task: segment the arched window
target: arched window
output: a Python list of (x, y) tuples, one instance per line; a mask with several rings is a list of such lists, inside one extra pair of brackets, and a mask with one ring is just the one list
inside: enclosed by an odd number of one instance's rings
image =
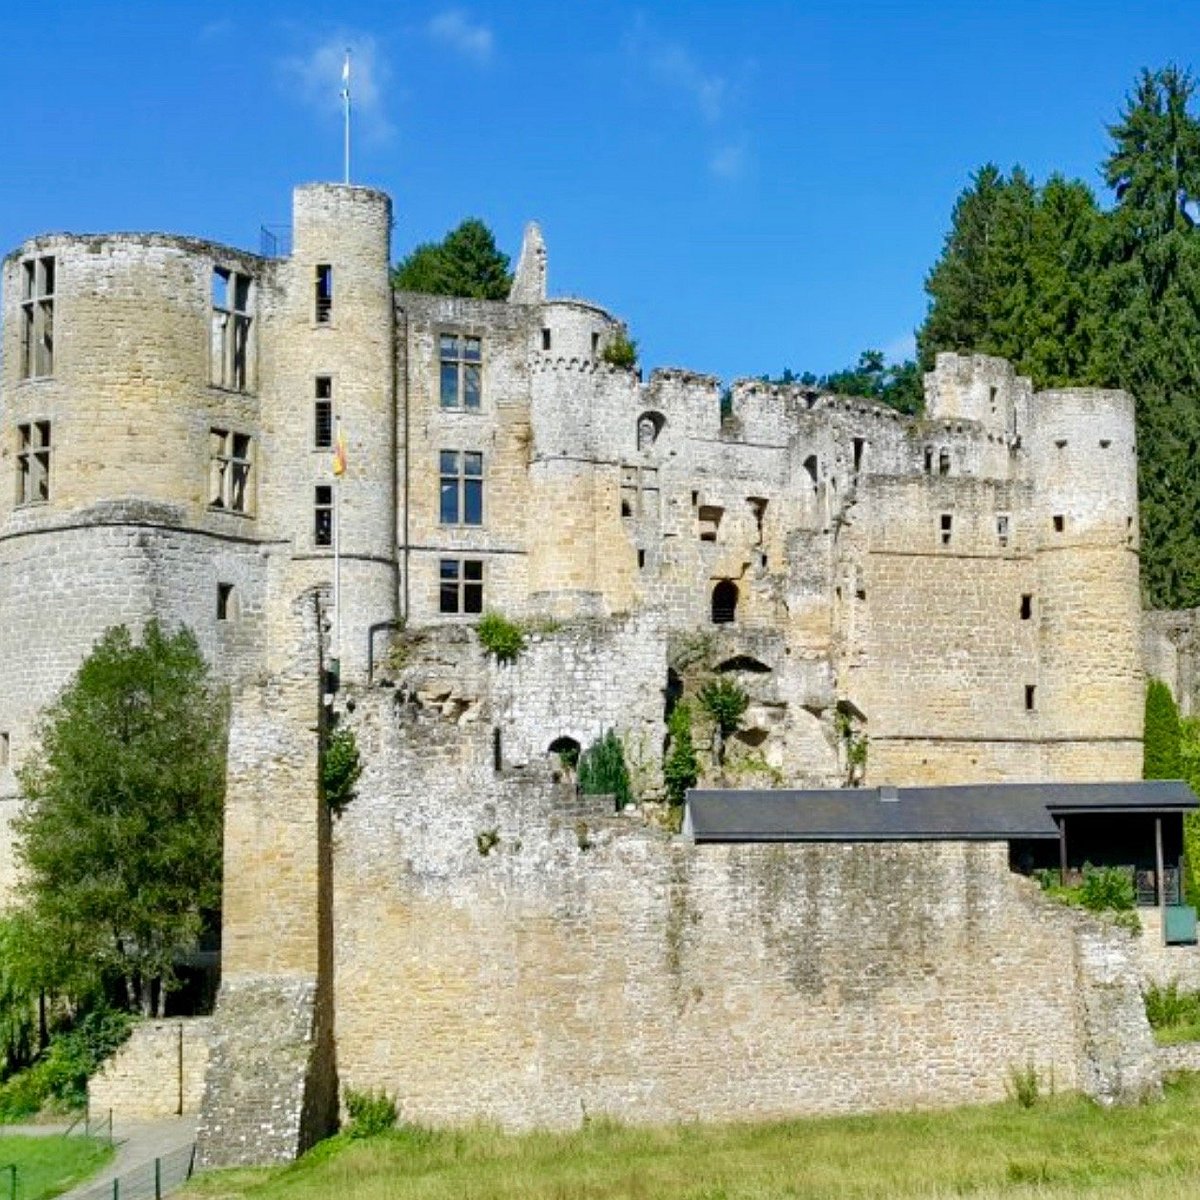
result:
[(711, 600), (711, 619), (713, 624), (734, 623), (739, 595), (737, 586), (731, 580), (720, 580), (713, 589)]
[(561, 736), (552, 741), (548, 747), (548, 752), (557, 755), (563, 768), (573, 771), (578, 763), (581, 751), (581, 745), (579, 741), (568, 736)]
[(660, 413), (652, 411), (647, 411), (642, 413), (637, 422), (637, 447), (638, 451), (650, 449), (656, 441), (666, 423), (666, 418)]
[(810, 455), (804, 460), (803, 467), (809, 477), (811, 485), (814, 491), (818, 488), (818, 458), (814, 455)]

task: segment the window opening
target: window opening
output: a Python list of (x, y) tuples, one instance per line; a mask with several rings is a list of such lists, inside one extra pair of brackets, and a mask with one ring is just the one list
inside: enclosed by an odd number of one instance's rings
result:
[(737, 587), (731, 580), (720, 580), (713, 589), (711, 599), (711, 619), (714, 624), (734, 623), (736, 617), (736, 612), (739, 596)]
[(551, 329), (544, 327), (541, 332), (542, 336), (542, 349), (548, 352), (551, 348)]
[(444, 614), (480, 614), (483, 610), (483, 564), (481, 560), (463, 559), (441, 559), (439, 565), (439, 611)]
[(241, 391), (248, 390), (251, 345), (253, 281), (249, 275), (215, 266), (212, 283), (211, 379), (214, 386)]
[(924, 449), (924, 470), (926, 474), (932, 474), (933, 462), (933, 448), (927, 445)]
[(1030, 684), (1026, 684), (1024, 689), (1025, 697), (1025, 710), (1029, 712), (1035, 711), (1035, 706), (1036, 690), (1035, 685)]
[(1032, 618), (1033, 600), (1033, 594), (1026, 593), (1021, 595), (1020, 610), (1020, 618), (1023, 620), (1028, 620)]
[(701, 505), (698, 510), (699, 532), (699, 537), (701, 541), (716, 542), (718, 531), (723, 515), (723, 508), (715, 505)]
[(320, 324), (330, 324), (332, 320), (333, 300), (333, 268), (331, 264), (317, 264), (315, 271), (315, 283), (314, 287), (315, 297), (315, 323)]
[(1100, 449), (1107, 449), (1111, 447), (1111, 439), (1100, 439), (1099, 443)]
[(332, 377), (325, 375), (320, 375), (315, 377), (314, 424), (314, 446), (319, 449), (330, 449), (333, 444), (333, 388)]
[(250, 435), (227, 430), (212, 428), (210, 432), (210, 481), (209, 504), (211, 508), (246, 514), (252, 512), (252, 440)]
[(763, 542), (763, 527), (765, 514), (768, 504), (768, 499), (757, 497), (749, 497), (747, 501), (750, 508), (756, 524), (756, 542), (760, 547)]
[(501, 772), (503, 764), (502, 741), (502, 729), (498, 726), (494, 726), (492, 731), (493, 753), (493, 767), (496, 772)]
[(442, 450), (440, 454), (440, 519), (442, 524), (480, 526), (482, 522), (483, 455), (479, 452), (463, 452)]
[(644, 569), (646, 562), (646, 553), (645, 549), (638, 549), (637, 554), (637, 561), (639, 569)]
[(477, 411), (480, 407), (481, 387), (481, 338), (462, 335), (444, 334), (440, 336), (440, 402), (442, 408), (459, 408)]
[(949, 545), (951, 541), (952, 531), (952, 514), (943, 513), (940, 517), (940, 540), (942, 545)]
[(332, 485), (317, 485), (314, 490), (314, 544), (319, 547), (328, 547), (333, 545), (333, 492)]
[(1052, 519), (1054, 532), (1059, 533), (1064, 532), (1065, 526), (1065, 517), (1061, 514), (1055, 514)]
[(55, 258), (51, 255), (25, 260), (22, 266), (21, 334), (20, 378), (34, 378), (52, 375), (54, 366), (54, 311), (56, 276)]
[(218, 621), (232, 620), (235, 614), (233, 610), (234, 592), (234, 584), (225, 582), (217, 582), (217, 610), (216, 615)]
[(9, 732), (0, 732), (0, 767), (5, 767), (9, 765), (10, 759), (10, 751), (11, 747), (10, 736)]
[(865, 439), (856, 436), (853, 440), (853, 473), (856, 475), (860, 473), (863, 462), (865, 447)]
[(1067, 448), (1067, 439), (1056, 439), (1055, 444), (1056, 448), (1060, 450)]
[(803, 467), (807, 473), (814, 491), (818, 488), (818, 473), (819, 469), (818, 460), (815, 455), (810, 455), (804, 460)]
[(622, 517), (638, 517), (647, 516), (657, 519), (659, 506), (658, 470), (653, 467), (631, 466), (622, 466), (621, 473), (620, 508)]
[(991, 386), (989, 389), (989, 402), (991, 414), (994, 416), (997, 410), (997, 402), (998, 390), (996, 386)]
[(1010, 538), (1010, 518), (1008, 514), (998, 514), (996, 520), (996, 527), (999, 546), (1003, 548), (1008, 546)]
[(18, 424), (17, 481), (17, 504), (25, 504), (49, 501), (50, 494), (51, 424), (48, 420)]
[(949, 450), (944, 448), (939, 451), (938, 460), (938, 471), (939, 475), (949, 475), (951, 466), (951, 458)]

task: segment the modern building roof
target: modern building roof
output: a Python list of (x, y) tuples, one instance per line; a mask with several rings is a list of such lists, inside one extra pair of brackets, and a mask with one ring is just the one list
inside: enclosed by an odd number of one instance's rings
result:
[(687, 796), (683, 831), (699, 842), (869, 841), (1054, 839), (1060, 835), (1055, 817), (1088, 814), (1119, 813), (1176, 813), (1198, 808), (1200, 802), (1187, 784), (1177, 780), (1073, 784), (984, 784), (940, 787), (796, 790), (690, 790)]

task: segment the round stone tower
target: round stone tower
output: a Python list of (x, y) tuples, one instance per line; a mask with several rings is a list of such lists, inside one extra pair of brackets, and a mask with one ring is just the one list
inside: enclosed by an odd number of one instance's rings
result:
[[(394, 321), (390, 273), (391, 202), (384, 193), (364, 187), (311, 183), (295, 189), (292, 255), (279, 267), (279, 295), (264, 347), (264, 414), (266, 461), (263, 482), (264, 506), (273, 529), (292, 544), (292, 558), (284, 587), (294, 593), (313, 583), (333, 580), (334, 541), (340, 541), (340, 647), (332, 645), (346, 675), (366, 673), (371, 627), (397, 617), (396, 550), (396, 411)], [(339, 478), (333, 469), (339, 433), (345, 445), (345, 469)]]
[(1035, 396), (1030, 442), (1030, 461), (1034, 487), (1035, 550), (1037, 590), (1032, 600), (1038, 625), (1039, 679), (1024, 683), (1026, 709), (1045, 744), (1046, 777), (1061, 780), (1137, 779), (1141, 777), (1144, 688), (1139, 642), (1140, 610), (1136, 449), (1133, 399), (1125, 392), (1088, 389), (1046, 391)]

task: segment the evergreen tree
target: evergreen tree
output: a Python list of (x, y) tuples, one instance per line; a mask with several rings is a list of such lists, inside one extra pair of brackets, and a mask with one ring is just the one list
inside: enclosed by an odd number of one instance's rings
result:
[(1169, 688), (1164, 682), (1154, 679), (1148, 683), (1145, 706), (1144, 761), (1143, 777), (1148, 780), (1181, 778), (1183, 770), (1181, 742), (1181, 724), (1177, 708)]
[(467, 218), (440, 242), (420, 244), (393, 271), (393, 285), (396, 289), (433, 294), (499, 300), (507, 299), (512, 282), (508, 257), (497, 248), (493, 233), (483, 222), (475, 218)]

